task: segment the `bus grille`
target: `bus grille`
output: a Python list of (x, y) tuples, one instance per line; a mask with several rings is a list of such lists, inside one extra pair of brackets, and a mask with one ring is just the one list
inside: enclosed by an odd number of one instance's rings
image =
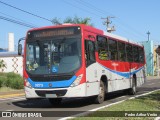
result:
[(64, 96), (66, 94), (67, 90), (66, 89), (64, 90), (57, 90), (49, 91), (41, 90), (37, 90), (35, 91), (37, 95), (41, 97), (45, 97), (47, 93), (48, 94), (56, 94), (58, 96)]
[(50, 81), (59, 81), (68, 80), (72, 78), (72, 75), (67, 75), (65, 76), (50, 76), (46, 77), (42, 76), (33, 76), (35, 77), (31, 76), (30, 77), (33, 82), (34, 81), (39, 81), (43, 82)]

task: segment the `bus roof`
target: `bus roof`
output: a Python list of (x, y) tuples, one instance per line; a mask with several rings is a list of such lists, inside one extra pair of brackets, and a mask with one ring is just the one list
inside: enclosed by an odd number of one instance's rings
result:
[(113, 38), (127, 42), (129, 42), (129, 43), (137, 45), (142, 46), (140, 43), (136, 42), (134, 42), (134, 41), (121, 36), (117, 35), (104, 31), (103, 30), (103, 34), (112, 38)]
[(35, 28), (28, 31), (41, 30), (55, 28), (64, 27), (79, 26), (83, 28), (81, 29), (87, 29), (88, 30), (96, 33), (96, 32), (100, 33), (105, 36), (110, 37), (114, 39), (115, 39), (131, 43), (132, 44), (139, 45), (137, 46), (142, 46), (140, 43), (136, 42), (134, 42), (134, 41), (121, 36), (110, 33), (96, 28), (94, 27), (83, 24), (77, 24), (65, 23), (65, 24), (53, 26), (49, 26), (37, 28)]

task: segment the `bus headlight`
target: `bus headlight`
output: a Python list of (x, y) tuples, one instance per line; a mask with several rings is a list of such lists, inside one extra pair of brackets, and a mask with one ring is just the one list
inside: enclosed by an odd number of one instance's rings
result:
[(24, 81), (24, 85), (25, 87), (32, 88), (31, 84), (27, 81), (29, 80), (25, 78)]
[(80, 74), (76, 79), (71, 85), (71, 87), (75, 87), (75, 86), (79, 85), (80, 82), (83, 76), (83, 74)]

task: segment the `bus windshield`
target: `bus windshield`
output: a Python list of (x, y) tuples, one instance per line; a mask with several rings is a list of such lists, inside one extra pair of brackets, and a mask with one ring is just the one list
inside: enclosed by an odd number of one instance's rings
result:
[(34, 74), (38, 75), (38, 74), (42, 75), (47, 74), (64, 74), (71, 73), (75, 71), (80, 67), (81, 63), (81, 42), (80, 37), (59, 37), (53, 38), (55, 37), (51, 38), (43, 38), (39, 40), (28, 40), (26, 43), (26, 69), (28, 73), (34, 75)]

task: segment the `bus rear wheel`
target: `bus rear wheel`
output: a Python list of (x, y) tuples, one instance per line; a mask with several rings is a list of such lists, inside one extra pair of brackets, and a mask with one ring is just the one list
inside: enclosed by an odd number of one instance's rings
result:
[(105, 98), (105, 86), (103, 81), (100, 81), (100, 89), (99, 87), (100, 90), (98, 96), (96, 96), (95, 101), (95, 103), (99, 104), (103, 103), (103, 102)]
[(136, 77), (133, 77), (132, 80), (132, 86), (129, 90), (129, 94), (131, 95), (135, 95), (136, 93)]
[(51, 104), (55, 106), (61, 104), (62, 98), (50, 98), (48, 99)]

